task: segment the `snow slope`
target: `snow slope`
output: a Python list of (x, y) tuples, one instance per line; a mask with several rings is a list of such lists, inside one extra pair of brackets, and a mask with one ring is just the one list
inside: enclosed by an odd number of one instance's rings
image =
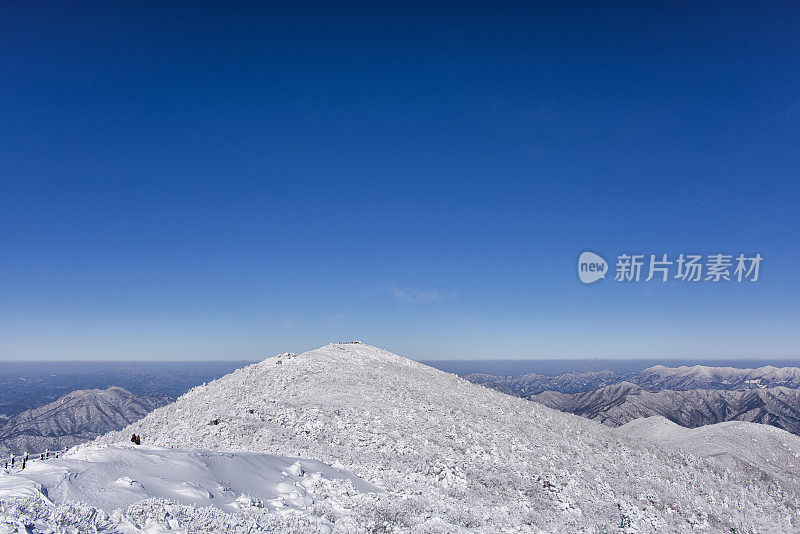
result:
[(669, 450), (685, 452), (701, 457), (710, 458), (730, 468), (751, 471), (754, 479), (775, 480), (790, 494), (797, 495), (800, 491), (800, 437), (774, 427), (742, 421), (729, 421), (696, 428), (685, 428), (661, 416), (654, 416), (635, 420), (615, 429), (619, 434), (652, 441)]
[(343, 471), (315, 461), (256, 453), (226, 453), (197, 450), (184, 450), (128, 445), (119, 445), (108, 447), (83, 447), (58, 459), (30, 462), (26, 469), (0, 477), (0, 499), (31, 496), (59, 503), (74, 500), (111, 512), (149, 498), (163, 498), (190, 505), (212, 506), (231, 511), (255, 505), (278, 511), (304, 511), (313, 503), (315, 494), (352, 493), (359, 491), (376, 491), (374, 487)]

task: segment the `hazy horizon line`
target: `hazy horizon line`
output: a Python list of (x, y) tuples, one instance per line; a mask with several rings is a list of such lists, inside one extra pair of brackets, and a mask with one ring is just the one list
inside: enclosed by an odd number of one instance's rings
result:
[[(793, 357), (767, 357), (763, 356), (753, 357), (736, 356), (730, 357), (623, 357), (616, 358), (612, 357), (568, 357), (534, 358), (442, 358), (433, 359), (425, 358), (420, 359), (414, 358), (407, 358), (417, 362), (463, 362), (510, 361), (514, 362), (537, 361), (547, 362), (566, 361), (699, 361), (800, 361), (800, 355)], [(257, 363), (276, 356), (278, 354), (260, 359), (186, 359), (175, 360), (167, 359), (162, 360), (146, 359), (46, 359), (0, 359), (0, 364), (5, 363), (125, 363), (231, 363), (239, 362)]]

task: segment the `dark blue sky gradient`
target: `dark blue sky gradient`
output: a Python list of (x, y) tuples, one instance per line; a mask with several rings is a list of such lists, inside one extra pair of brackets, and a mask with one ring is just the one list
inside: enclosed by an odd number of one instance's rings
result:
[[(137, 3), (124, 5), (24, 4), (5, 7), (0, 32), (0, 359), (254, 359), (281, 351), (300, 351), (338, 339), (358, 338), (419, 359), (544, 357), (799, 358), (800, 197), (800, 6), (796, 3), (654, 3), (564, 4), (557, 10), (518, 5), (360, 6), (234, 7), (197, 3)], [(586, 248), (613, 260), (619, 253), (761, 253), (764, 259), (760, 281), (754, 284), (619, 284), (609, 279), (586, 287), (576, 280), (576, 258)]]

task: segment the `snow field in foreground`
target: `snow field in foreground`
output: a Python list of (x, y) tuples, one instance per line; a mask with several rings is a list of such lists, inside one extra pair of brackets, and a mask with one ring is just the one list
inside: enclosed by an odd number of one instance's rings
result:
[(316, 461), (259, 453), (169, 449), (147, 446), (115, 445), (107, 447), (89, 446), (78, 449), (59, 459), (31, 462), (25, 470), (0, 475), (0, 499), (25, 498), (33, 497), (55, 503), (78, 501), (110, 512), (150, 498), (160, 498), (188, 505), (214, 506), (229, 512), (251, 507), (261, 507), (276, 512), (305, 512), (319, 497), (328, 498), (378, 490), (377, 488), (346, 472)]

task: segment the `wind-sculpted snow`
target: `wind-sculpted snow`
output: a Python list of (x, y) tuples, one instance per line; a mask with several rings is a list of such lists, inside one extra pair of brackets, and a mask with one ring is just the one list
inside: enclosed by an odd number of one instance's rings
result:
[(6, 457), (11, 453), (19, 455), (25, 452), (41, 452), (46, 449), (58, 450), (91, 440), (112, 430), (118, 430), (142, 417), (154, 409), (169, 402), (169, 397), (136, 395), (118, 387), (111, 387), (107, 389), (76, 390), (46, 405), (30, 410), (24, 411), (4, 421), (0, 421), (0, 457)]
[[(322, 499), (290, 529), (297, 532), (317, 531), (322, 523), (309, 520), (316, 516), (340, 532), (625, 532), (683, 532), (695, 528), (710, 532), (793, 531), (799, 523), (797, 496), (771, 480), (754, 479), (751, 472), (724, 468), (711, 460), (677, 452), (665, 452), (653, 444), (621, 436), (597, 423), (477, 386), (459, 378), (373, 347), (359, 344), (334, 344), (299, 355), (271, 358), (188, 392), (174, 403), (158, 409), (122, 431), (100, 437), (96, 444), (112, 444), (138, 433), (146, 446), (261, 452), (316, 460), (350, 472), (384, 491), (339, 496), (334, 504)], [(176, 508), (167, 514), (192, 531), (252, 532), (245, 525), (258, 524), (263, 531), (273, 527), (275, 519), (263, 510), (228, 513)], [(165, 501), (147, 501), (148, 505), (135, 505), (109, 521), (136, 516), (139, 525), (151, 520), (164, 525)], [(41, 506), (25, 501), (14, 504), (16, 512), (0, 509), (8, 517), (43, 517)], [(49, 512), (75, 525), (86, 515), (79, 504)]]
[(56, 503), (77, 501), (97, 507), (109, 513), (150, 498), (163, 498), (187, 505), (212, 506), (228, 511), (257, 507), (284, 513), (291, 511), (305, 513), (315, 499), (375, 490), (377, 489), (346, 472), (316, 461), (256, 453), (227, 453), (198, 450), (183, 450), (129, 445), (104, 447), (90, 446), (80, 448), (57, 459), (33, 462), (24, 470), (17, 469), (0, 478), (0, 499), (33, 496)]
[[(83, 534), (96, 532), (114, 534), (187, 534), (191, 533), (254, 534), (263, 532), (276, 533), (293, 533), (308, 532), (326, 534), (331, 532), (330, 524), (322, 520), (321, 516), (293, 513), (277, 513), (265, 508), (255, 507), (246, 509), (234, 514), (225, 512), (216, 507), (200, 507), (178, 503), (169, 500), (153, 498), (136, 503), (125, 510), (116, 510), (109, 514), (100, 509), (75, 501), (52, 504), (37, 499), (16, 499), (0, 500), (0, 534)], [(337, 524), (348, 524), (347, 518), (338, 520)]]

